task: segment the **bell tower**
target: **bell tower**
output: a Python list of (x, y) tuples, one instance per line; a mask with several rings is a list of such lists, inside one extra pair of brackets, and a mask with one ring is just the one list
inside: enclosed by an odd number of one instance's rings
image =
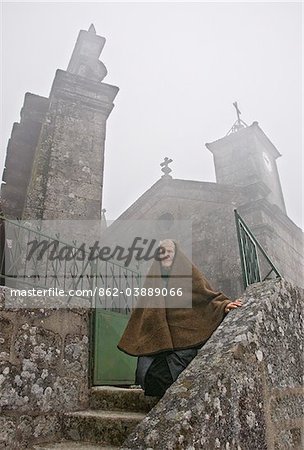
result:
[(214, 160), (217, 183), (241, 186), (246, 186), (256, 183), (263, 183), (268, 189), (268, 193), (266, 197), (269, 202), (276, 205), (286, 214), (286, 209), (276, 162), (276, 159), (282, 155), (279, 152), (259, 126), (258, 122), (254, 122), (249, 127), (240, 117), (241, 113), (236, 102), (234, 104), (237, 114), (237, 119), (225, 137), (211, 143), (207, 143), (206, 146), (213, 155)]

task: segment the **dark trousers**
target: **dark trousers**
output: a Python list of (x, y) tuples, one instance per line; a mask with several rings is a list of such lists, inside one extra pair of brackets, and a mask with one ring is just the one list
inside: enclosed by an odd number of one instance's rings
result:
[(151, 356), (139, 356), (137, 364), (135, 380), (135, 384), (139, 384), (145, 390), (145, 395), (152, 396), (163, 396), (167, 388), (177, 379), (179, 375), (188, 365), (197, 354), (198, 350), (202, 345), (195, 347), (186, 349), (167, 351)]
[(162, 397), (169, 386), (173, 383), (173, 379), (166, 359), (166, 355), (160, 355), (155, 358), (149, 368), (145, 377), (145, 396), (158, 396)]

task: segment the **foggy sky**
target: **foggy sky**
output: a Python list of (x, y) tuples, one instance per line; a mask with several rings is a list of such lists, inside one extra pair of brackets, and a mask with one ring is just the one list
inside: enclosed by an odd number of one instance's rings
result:
[(107, 219), (114, 219), (161, 177), (160, 164), (165, 156), (172, 158), (173, 178), (215, 182), (212, 154), (203, 145), (225, 136), (236, 119), (232, 104), (236, 99), (242, 112), (241, 118), (250, 126), (255, 119), (282, 155), (277, 161), (288, 214), (297, 225), (301, 226), (301, 151), (301, 3), (3, 3), (2, 8), (2, 99), (0, 172), (2, 172), (7, 143), (13, 123), (18, 121), (25, 93), (30, 92), (47, 97), (57, 68), (66, 69), (80, 29), (87, 29), (93, 21), (98, 35), (106, 37), (106, 44), (100, 57), (109, 72), (104, 82), (118, 86), (120, 90), (115, 100), (115, 107), (109, 117), (107, 127), (103, 207), (107, 208)]

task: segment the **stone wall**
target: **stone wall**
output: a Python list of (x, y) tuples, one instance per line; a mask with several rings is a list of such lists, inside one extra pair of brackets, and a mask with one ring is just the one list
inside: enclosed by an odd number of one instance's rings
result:
[(230, 313), (195, 358), (157, 404), (124, 443), (123, 449), (191, 450), (206, 449), (240, 450), (265, 449), (274, 450), (303, 448), (304, 442), (303, 419), (303, 408), (304, 402), (302, 385), (303, 365), (303, 324), (302, 317), (304, 294), (302, 290), (283, 280), (266, 282), (250, 286), (244, 296), (244, 306)]
[(40, 442), (51, 441), (60, 436), (61, 428), (61, 418), (64, 411), (83, 409), (88, 406), (89, 384), (89, 309), (77, 309), (67, 310), (61, 309), (5, 309), (5, 288), (0, 288), (0, 443), (0, 448), (15, 449), (29, 448), (31, 442)]
[(20, 114), (21, 118), (20, 122), (13, 125), (12, 133), (8, 143), (5, 167), (3, 174), (3, 183), (1, 186), (1, 196), (4, 201), (3, 211), (8, 218), (21, 218), (25, 200), (26, 192), (30, 181), (33, 161), (42, 125), (44, 121), (49, 105), (49, 99), (29, 93), (25, 95), (24, 103)]

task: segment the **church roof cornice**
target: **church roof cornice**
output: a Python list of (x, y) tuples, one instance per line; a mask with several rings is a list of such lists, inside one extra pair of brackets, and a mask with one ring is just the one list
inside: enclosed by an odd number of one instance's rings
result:
[(115, 220), (126, 220), (133, 216), (143, 205), (150, 205), (151, 200), (159, 199), (165, 197), (175, 197), (184, 198), (186, 192), (188, 197), (190, 191), (189, 199), (192, 197), (191, 192), (194, 194), (206, 192), (211, 193), (211, 192), (215, 195), (220, 194), (225, 196), (232, 197), (240, 193), (241, 191), (239, 187), (231, 185), (225, 185), (214, 182), (180, 179), (162, 178), (158, 180), (147, 190)]

